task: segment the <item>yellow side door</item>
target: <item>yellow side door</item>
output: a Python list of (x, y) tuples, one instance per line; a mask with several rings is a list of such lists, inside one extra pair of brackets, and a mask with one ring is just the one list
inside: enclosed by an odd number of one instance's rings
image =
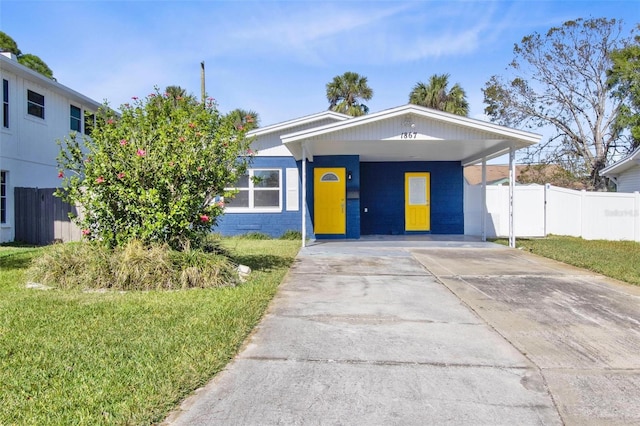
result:
[(314, 232), (317, 234), (346, 234), (346, 206), (345, 202), (346, 195), (345, 168), (314, 168)]
[(405, 173), (405, 231), (430, 231), (430, 173), (421, 172), (419, 173)]

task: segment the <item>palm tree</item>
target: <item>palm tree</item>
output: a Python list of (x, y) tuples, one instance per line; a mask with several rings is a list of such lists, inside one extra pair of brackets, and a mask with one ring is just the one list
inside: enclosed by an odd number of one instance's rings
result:
[(434, 74), (429, 79), (428, 85), (422, 82), (418, 82), (412, 90), (409, 96), (409, 103), (435, 109), (454, 114), (463, 116), (467, 116), (469, 111), (469, 106), (464, 89), (457, 83), (448, 91), (449, 78), (449, 74)]
[(173, 107), (177, 107), (179, 101), (188, 98), (194, 98), (187, 95), (186, 89), (185, 89), (178, 85), (170, 85), (165, 88), (165, 92), (168, 98), (173, 101)]
[(345, 72), (343, 75), (334, 77), (332, 81), (326, 85), (327, 98), (330, 104), (329, 110), (347, 114), (353, 116), (360, 116), (368, 113), (369, 109), (365, 104), (361, 103), (361, 100), (370, 100), (373, 95), (373, 90), (367, 85), (367, 78), (356, 73), (352, 72)]
[(238, 108), (228, 113), (228, 117), (230, 117), (234, 124), (237, 129), (243, 129), (249, 131), (259, 127), (259, 116), (257, 112), (250, 110), (246, 110)]

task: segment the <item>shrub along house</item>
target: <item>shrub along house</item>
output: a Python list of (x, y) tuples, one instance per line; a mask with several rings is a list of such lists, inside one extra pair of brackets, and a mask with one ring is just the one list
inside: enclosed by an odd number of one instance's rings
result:
[(227, 202), (226, 212), (217, 230), (226, 235), (257, 232), (278, 236), (291, 229), (319, 239), (356, 239), (363, 235), (464, 234), (464, 188), (463, 167), (509, 153), (512, 165), (514, 151), (540, 141), (539, 135), (413, 105), (405, 105), (356, 118), (329, 111), (254, 130), (248, 135), (255, 138), (252, 146), (256, 154), (248, 175), (237, 184), (238, 194)]

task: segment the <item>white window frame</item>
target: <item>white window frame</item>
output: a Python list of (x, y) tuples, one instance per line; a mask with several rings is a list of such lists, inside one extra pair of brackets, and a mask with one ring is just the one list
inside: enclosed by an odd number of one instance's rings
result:
[[(234, 188), (236, 187), (225, 188), (225, 191), (230, 191), (240, 189), (248, 191), (249, 207), (233, 207), (230, 205), (225, 208), (225, 212), (230, 213), (278, 213), (282, 212), (283, 184), (281, 168), (253, 168), (247, 170), (248, 177), (248, 187)], [(254, 185), (254, 180), (255, 172), (259, 171), (277, 171), (279, 184), (278, 188), (266, 188), (260, 187), (256, 188)], [(256, 189), (260, 191), (278, 191), (278, 206), (270, 207), (254, 207), (254, 192)]]

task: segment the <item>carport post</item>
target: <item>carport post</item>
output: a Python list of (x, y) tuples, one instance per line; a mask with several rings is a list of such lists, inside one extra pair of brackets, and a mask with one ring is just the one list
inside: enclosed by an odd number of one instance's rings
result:
[(481, 186), (482, 184), (481, 203), (481, 237), (483, 242), (486, 241), (486, 218), (487, 214), (486, 209), (486, 157), (482, 157), (482, 181)]
[(302, 247), (304, 248), (306, 245), (306, 208), (307, 204), (306, 197), (306, 147), (304, 143), (302, 143), (302, 161), (301, 165), (302, 171), (302, 222), (301, 227)]
[(509, 150), (509, 245), (511, 248), (515, 248), (514, 218), (514, 196), (515, 174), (515, 150), (512, 145)]

